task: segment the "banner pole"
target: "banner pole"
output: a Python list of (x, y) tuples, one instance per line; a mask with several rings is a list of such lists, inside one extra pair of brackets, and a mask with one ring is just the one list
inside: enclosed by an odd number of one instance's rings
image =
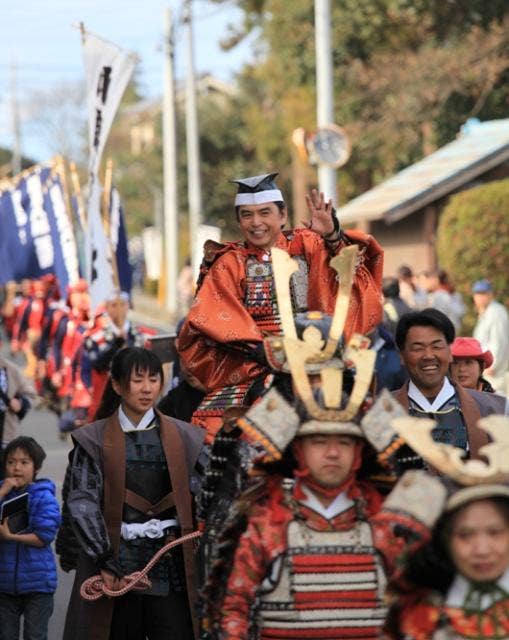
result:
[(85, 208), (84, 201), (79, 180), (79, 176), (77, 170), (75, 162), (70, 162), (69, 166), (70, 172), (71, 182), (73, 189), (74, 194), (76, 198), (77, 204), (77, 211), (81, 226), (85, 234), (88, 229), (87, 217)]
[(102, 207), (103, 205), (102, 216), (103, 226), (109, 249), (111, 261), (112, 271), (114, 286), (120, 290), (120, 284), (116, 254), (113, 247), (111, 237), (111, 225), (110, 221), (111, 213), (110, 211), (112, 198), (113, 160), (109, 157), (106, 162), (106, 166), (104, 178), (104, 188), (102, 196)]

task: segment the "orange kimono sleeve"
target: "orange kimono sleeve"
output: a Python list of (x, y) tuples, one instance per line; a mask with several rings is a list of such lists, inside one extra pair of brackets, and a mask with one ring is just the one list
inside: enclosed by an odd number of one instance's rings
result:
[(354, 333), (366, 334), (373, 330), (383, 319), (382, 291), (383, 259), (383, 250), (374, 237), (359, 230), (349, 230), (344, 233), (351, 244), (358, 244), (360, 251), (358, 263), (356, 267), (349, 309), (345, 329), (346, 339)]
[(264, 367), (234, 350), (245, 345), (255, 346), (262, 341), (262, 334), (244, 306), (245, 259), (241, 251), (233, 250), (223, 255), (212, 265), (198, 293), (179, 334), (177, 347), (184, 372), (191, 375), (191, 383), (198, 383), (206, 393), (218, 388), (252, 380), (266, 371)]
[[(383, 267), (383, 249), (373, 237), (358, 230), (350, 230), (343, 233), (348, 242), (342, 242), (335, 253), (339, 253), (347, 244), (357, 244), (360, 250), (351, 293), (350, 303), (344, 331), (346, 341), (355, 333), (367, 334), (381, 322), (383, 314), (381, 291)], [(338, 289), (337, 272), (329, 266), (331, 255), (324, 242), (318, 234), (305, 230), (299, 230), (290, 246), (290, 254), (303, 253), (309, 266), (308, 307), (332, 314), (334, 310)]]

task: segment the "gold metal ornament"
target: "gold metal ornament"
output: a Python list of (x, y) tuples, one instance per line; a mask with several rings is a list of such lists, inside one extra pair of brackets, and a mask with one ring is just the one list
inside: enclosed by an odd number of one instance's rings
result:
[(324, 353), (327, 359), (332, 357), (342, 336), (350, 302), (350, 298), (358, 252), (358, 245), (352, 245), (345, 248), (336, 256), (330, 261), (330, 265), (338, 273), (340, 285), (336, 299), (335, 307), (331, 326), (327, 342)]
[(465, 486), (472, 486), (480, 484), (491, 484), (509, 481), (509, 418), (501, 415), (491, 415), (478, 420), (478, 426), (490, 434), (493, 441), (479, 449), (479, 454), (487, 458), (487, 463), (480, 460), (463, 460), (464, 450), (447, 444), (434, 442), (432, 432), (436, 425), (435, 421), (407, 416), (398, 418), (391, 421), (391, 425), (410, 447), (430, 465), (438, 471)]
[[(330, 265), (338, 274), (340, 284), (329, 334), (325, 345), (320, 331), (314, 327), (309, 327), (303, 332), (302, 339), (298, 338), (294, 320), (291, 300), (290, 279), (292, 275), (298, 268), (298, 264), (285, 252), (274, 247), (271, 252), (276, 293), (283, 332), (283, 337), (277, 339), (283, 344), (287, 362), (298, 394), (310, 415), (318, 420), (325, 421), (345, 422), (354, 419), (369, 389), (373, 373), (376, 356), (375, 352), (366, 348), (369, 343), (364, 336), (354, 335), (344, 350), (343, 359), (334, 356), (343, 332), (348, 311), (358, 250), (355, 244), (344, 249), (330, 261)], [(310, 364), (321, 365), (319, 369), (325, 408), (320, 407), (314, 398), (312, 386), (305, 366)], [(346, 407), (340, 410), (341, 406), (345, 361), (354, 366), (356, 370), (355, 382)]]
[(272, 248), (271, 253), (276, 294), (281, 323), (283, 330), (283, 334), (289, 338), (296, 340), (297, 336), (295, 325), (293, 321), (293, 312), (290, 285), (290, 279), (293, 273), (298, 270), (298, 263), (290, 257), (288, 253), (278, 248)]
[[(358, 251), (357, 245), (352, 245), (345, 248), (336, 256), (331, 259), (330, 265), (338, 274), (340, 284), (329, 334), (325, 348), (309, 356), (308, 362), (324, 362), (333, 356), (343, 332), (349, 307), (350, 297)], [(292, 274), (299, 270), (297, 261), (291, 258), (287, 252), (277, 248), (272, 248), (271, 255), (278, 307), (284, 336), (293, 339), (298, 339), (293, 318), (293, 311), (291, 297), (290, 281)]]

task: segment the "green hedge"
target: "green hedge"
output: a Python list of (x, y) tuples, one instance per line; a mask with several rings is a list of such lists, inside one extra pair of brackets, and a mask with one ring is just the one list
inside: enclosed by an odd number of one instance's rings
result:
[(470, 305), (470, 312), (466, 318), (466, 330), (471, 329), (475, 316), (472, 311), (470, 290), (473, 282), (481, 278), (488, 278), (494, 285), (496, 297), (509, 307), (509, 178), (488, 183), (462, 192), (451, 197), (441, 216), (437, 234), (437, 251), (440, 266), (450, 274), (459, 292), (463, 294), (466, 303)]

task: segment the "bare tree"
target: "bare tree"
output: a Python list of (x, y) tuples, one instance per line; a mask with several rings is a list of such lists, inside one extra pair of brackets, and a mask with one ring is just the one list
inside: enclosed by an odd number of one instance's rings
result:
[(84, 161), (87, 148), (86, 107), (86, 98), (84, 81), (60, 83), (42, 91), (33, 92), (26, 104), (26, 117), (30, 124), (47, 146), (51, 153), (62, 155), (68, 159), (80, 164)]

